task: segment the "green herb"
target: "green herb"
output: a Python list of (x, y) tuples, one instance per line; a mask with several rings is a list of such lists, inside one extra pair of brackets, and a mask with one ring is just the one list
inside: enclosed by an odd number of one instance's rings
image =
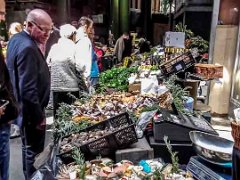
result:
[(180, 172), (179, 165), (178, 161), (179, 161), (178, 157), (177, 156), (177, 152), (173, 152), (172, 149), (172, 145), (171, 147), (170, 141), (169, 141), (167, 136), (164, 136), (164, 141), (167, 147), (169, 154), (170, 152), (172, 164), (172, 168), (171, 172), (174, 173), (178, 173)]
[(187, 29), (187, 25), (183, 25), (182, 23), (178, 23), (175, 27), (176, 32), (184, 32), (185, 34), (186, 39), (190, 39), (190, 38), (194, 37), (194, 33), (189, 29)]
[(92, 124), (87, 121), (81, 121), (78, 123), (72, 121), (72, 109), (71, 105), (66, 104), (62, 102), (58, 110), (57, 111), (57, 120), (56, 118), (53, 124), (53, 134), (54, 142), (57, 142), (61, 138), (74, 132), (78, 132), (83, 129), (91, 125)]
[(186, 90), (190, 87), (182, 88), (180, 85), (176, 84), (177, 77), (176, 75), (172, 75), (166, 82), (165, 80), (165, 83), (167, 87), (170, 91), (172, 95), (173, 99), (173, 102), (175, 106), (178, 111), (184, 114), (191, 114), (191, 113), (185, 110), (184, 103), (185, 97), (189, 95), (189, 92)]
[(185, 34), (186, 39), (188, 43), (186, 43), (186, 48), (189, 49), (197, 48), (199, 53), (202, 54), (206, 53), (207, 51), (208, 53), (209, 42), (205, 40), (200, 36), (194, 36), (194, 33), (189, 29), (187, 29), (187, 26), (182, 24), (183, 23), (180, 23), (176, 25), (175, 28), (177, 32), (184, 32)]
[(162, 169), (158, 169), (153, 172), (153, 179), (156, 180), (163, 180), (163, 173), (162, 175), (163, 167)]
[(140, 113), (152, 111), (161, 109), (159, 108), (161, 107), (157, 104), (155, 104), (151, 106), (147, 106), (143, 108), (140, 112)]
[(74, 160), (74, 162), (78, 165), (79, 165), (80, 168), (79, 177), (81, 180), (85, 179), (85, 173), (86, 169), (85, 158), (84, 156), (78, 148), (74, 148), (72, 152), (72, 156)]
[(97, 90), (99, 92), (103, 92), (107, 90), (108, 89), (114, 89), (118, 91), (127, 91), (128, 89), (128, 78), (130, 77), (131, 73), (136, 73), (138, 68), (136, 67), (132, 67), (128, 68), (124, 67), (119, 67), (117, 68), (113, 68), (110, 70), (108, 70), (100, 74), (99, 82), (99, 86)]
[(195, 36), (197, 37), (193, 37), (189, 40), (191, 40), (191, 44), (190, 42), (189, 47), (186, 48), (190, 49), (197, 48), (199, 53), (202, 54), (206, 53), (207, 51), (208, 53), (208, 49), (209, 45), (208, 41), (204, 40), (201, 36)]
[(138, 118), (135, 114), (135, 113), (131, 111), (127, 111), (127, 113), (128, 113), (130, 118), (133, 122), (137, 122), (138, 120)]

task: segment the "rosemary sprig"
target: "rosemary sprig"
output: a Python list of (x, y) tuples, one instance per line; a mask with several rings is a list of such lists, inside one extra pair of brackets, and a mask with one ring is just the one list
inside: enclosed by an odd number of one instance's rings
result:
[(80, 168), (79, 177), (81, 180), (85, 179), (85, 171), (86, 169), (85, 158), (84, 156), (78, 148), (74, 148), (72, 152), (72, 156), (74, 160), (74, 162), (78, 165), (79, 165)]
[(172, 149), (172, 147), (169, 140), (168, 141), (168, 136), (164, 136), (164, 141), (167, 147), (169, 154), (170, 152), (172, 164), (172, 168), (171, 172), (174, 173), (178, 173), (180, 172), (179, 165), (178, 161), (179, 161), (178, 157), (177, 156), (177, 152), (173, 152)]
[(72, 109), (71, 105), (70, 105), (63, 103), (62, 102), (58, 110), (57, 111), (57, 119), (54, 121), (53, 126), (53, 134), (54, 142), (56, 142), (57, 143), (59, 139), (65, 136), (75, 132), (78, 132), (83, 129), (89, 126), (91, 123), (86, 121), (82, 121), (78, 123), (72, 121)]
[(172, 75), (166, 82), (165, 80), (165, 84), (170, 91), (172, 95), (173, 99), (173, 102), (177, 110), (183, 114), (191, 114), (191, 113), (185, 110), (184, 103), (185, 97), (189, 95), (189, 94), (187, 90), (190, 87), (182, 88), (180, 85), (176, 84), (177, 77), (176, 75)]

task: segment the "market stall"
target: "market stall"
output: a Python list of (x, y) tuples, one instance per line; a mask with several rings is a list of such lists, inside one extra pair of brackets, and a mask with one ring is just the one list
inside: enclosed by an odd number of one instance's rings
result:
[[(97, 94), (83, 96), (72, 104), (62, 104), (58, 111), (57, 118), (54, 123), (54, 130), (53, 134), (54, 140), (52, 164), (47, 163), (47, 165), (52, 171), (52, 178), (61, 179), (86, 179), (90, 180), (99, 179), (189, 179), (197, 178), (200, 179), (197, 172), (203, 164), (208, 168), (202, 160), (206, 157), (206, 154), (199, 155), (198, 148), (194, 149), (197, 143), (196, 138), (191, 137), (191, 133), (196, 132), (205, 133), (215, 139), (219, 138), (219, 142), (223, 143), (229, 143), (229, 148), (233, 144), (221, 140), (216, 132), (208, 121), (203, 117), (201, 113), (194, 111), (194, 98), (189, 95), (188, 87), (183, 88), (179, 82), (181, 79), (192, 78), (192, 80), (198, 80), (216, 78), (221, 77), (221, 72), (221, 67), (213, 67), (220, 69), (213, 72), (203, 72), (203, 68), (211, 69), (212, 66), (196, 65), (196, 53), (183, 44), (179, 47), (172, 47), (174, 44), (170, 43), (171, 47), (153, 47), (150, 52), (139, 54), (134, 54), (130, 57), (124, 59), (122, 66), (118, 67), (114, 67), (101, 73), (98, 87), (96, 90)], [(224, 163), (230, 163), (229, 153), (223, 154), (226, 156)], [(210, 158), (204, 161), (213, 164), (217, 161)], [(201, 171), (203, 177), (208, 177), (205, 172)], [(38, 173), (44, 174), (40, 167)], [(217, 174), (212, 173), (209, 177), (213, 177)]]

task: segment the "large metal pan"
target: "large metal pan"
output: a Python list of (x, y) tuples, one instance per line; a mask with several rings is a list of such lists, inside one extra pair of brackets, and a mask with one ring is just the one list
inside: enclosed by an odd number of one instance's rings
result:
[(222, 138), (218, 136), (198, 131), (191, 131), (189, 134), (191, 140), (193, 144), (194, 149), (198, 156), (199, 156), (205, 160), (212, 163), (224, 166), (225, 165), (231, 163), (232, 159), (232, 151), (234, 143), (232, 141)]

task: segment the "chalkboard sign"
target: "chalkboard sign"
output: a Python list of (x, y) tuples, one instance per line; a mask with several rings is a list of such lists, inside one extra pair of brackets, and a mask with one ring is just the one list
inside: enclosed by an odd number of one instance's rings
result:
[(186, 52), (181, 55), (174, 58), (160, 65), (160, 68), (164, 76), (169, 76), (173, 74), (178, 74), (176, 73), (184, 71), (188, 68), (195, 64), (196, 62), (191, 53), (192, 52)]

